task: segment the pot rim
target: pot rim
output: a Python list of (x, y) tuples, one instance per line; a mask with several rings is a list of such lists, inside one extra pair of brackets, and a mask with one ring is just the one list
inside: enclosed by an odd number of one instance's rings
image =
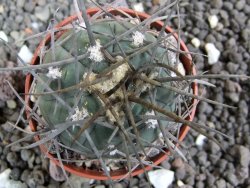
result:
[[(67, 164), (63, 164), (65, 170), (71, 173), (82, 177), (99, 180), (107, 180), (109, 179), (104, 172), (100, 171), (81, 168), (76, 166)], [(187, 53), (184, 55), (180, 55), (180, 59), (186, 70), (190, 71), (194, 75), (196, 75), (196, 70), (192, 63), (192, 58), (184, 42), (180, 38), (180, 49)], [(47, 34), (44, 40), (41, 41), (35, 52), (30, 65), (35, 65), (39, 59), (39, 53), (42, 47), (45, 43), (50, 41), (50, 36), (51, 35)], [(118, 8), (121, 10), (130, 15), (134, 17), (138, 17), (143, 20), (151, 17), (148, 14), (140, 12), (125, 8)], [(110, 175), (112, 180), (121, 179), (127, 177), (128, 171), (124, 169), (120, 169), (115, 171), (110, 171)], [(152, 161), (155, 166), (166, 160), (170, 152), (166, 149), (167, 154), (161, 153), (154, 157)], [(53, 157), (50, 153), (49, 154), (45, 145), (40, 145), (39, 147), (44, 154), (58, 166), (60, 167), (59, 161)], [(69, 24), (73, 21), (77, 19), (77, 15), (73, 15), (65, 19), (61, 23), (57, 24), (55, 28), (59, 28)], [(182, 125), (180, 131), (178, 140), (181, 142), (187, 134), (190, 128), (186, 125)], [(25, 93), (29, 93), (30, 88), (33, 78), (31, 74), (27, 74), (25, 82)], [(193, 98), (192, 103), (194, 106), (190, 115), (185, 119), (191, 121), (192, 121), (194, 117), (196, 109), (197, 100)], [(28, 108), (31, 107), (32, 102), (30, 100), (30, 96), (25, 94), (25, 101), (27, 105), (26, 112), (27, 117), (31, 116)], [(157, 29), (162, 28), (164, 24), (160, 21), (156, 21), (151, 24), (151, 26)], [(100, 10), (99, 8), (91, 8), (87, 10), (87, 15), (92, 16)], [(32, 131), (36, 131), (36, 123), (31, 117), (29, 121), (29, 125)], [(143, 173), (145, 171), (141, 168), (137, 168), (133, 171), (131, 176), (135, 176)], [(173, 29), (167, 26), (165, 30), (168, 33), (173, 33), (174, 38), (178, 39), (178, 36), (176, 32), (174, 33)], [(197, 82), (192, 84), (193, 93), (198, 96), (198, 86)], [(110, 9), (109, 12), (115, 15), (118, 14), (122, 14), (116, 9)], [(145, 166), (145, 170), (148, 171), (154, 167), (151, 166)], [(39, 136), (35, 136), (35, 141), (39, 140)], [(180, 144), (176, 144), (177, 147)]]

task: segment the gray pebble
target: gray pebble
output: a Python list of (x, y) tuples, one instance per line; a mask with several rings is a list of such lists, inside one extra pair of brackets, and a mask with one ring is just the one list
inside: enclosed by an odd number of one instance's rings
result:
[(185, 168), (183, 167), (184, 168), (179, 168), (175, 170), (175, 175), (177, 179), (182, 180), (185, 178), (186, 174)]
[(17, 7), (21, 7), (21, 9), (24, 5), (25, 3), (25, 0), (20, 0), (16, 1), (16, 3)]
[(199, 181), (197, 182), (196, 183), (195, 188), (204, 188), (205, 187), (204, 182), (200, 181)]
[(17, 15), (15, 19), (16, 22), (20, 24), (21, 22), (22, 24), (22, 22), (24, 19), (25, 18), (21, 15)]
[(212, 6), (217, 9), (221, 9), (223, 5), (223, 0), (212, 0), (211, 3)]
[(216, 178), (213, 174), (209, 173), (207, 173), (207, 176), (206, 183), (209, 187), (213, 187), (216, 180)]
[(7, 165), (6, 161), (2, 160), (0, 160), (0, 173), (7, 169), (8, 167), (8, 163)]
[(32, 2), (26, 2), (24, 5), (24, 10), (31, 13), (34, 9), (35, 7), (35, 3), (31, 1)]
[(197, 155), (198, 161), (200, 165), (206, 166), (207, 160), (207, 153), (203, 151), (200, 151)]
[(46, 0), (40, 0), (37, 2), (39, 6), (43, 6), (46, 5), (47, 1), (46, 3)]
[(185, 178), (185, 183), (191, 186), (193, 186), (195, 183), (195, 177), (193, 176), (187, 176), (189, 177)]
[[(113, 188), (123, 188), (123, 185), (119, 183), (115, 183), (113, 186)], [(134, 178), (133, 177), (133, 179), (134, 179)], [(130, 186), (131, 186), (131, 185), (130, 184)]]
[(237, 1), (237, 2), (235, 6), (237, 9), (238, 10), (242, 10), (244, 7), (246, 3), (245, 0), (241, 0)]
[(32, 152), (33, 151), (29, 150), (23, 149), (25, 150), (21, 150), (21, 156), (22, 160), (27, 161), (31, 158), (32, 154)]
[(18, 157), (16, 153), (12, 152), (10, 152), (8, 153), (6, 158), (8, 162), (9, 162), (12, 167), (16, 166), (16, 162), (17, 162), (19, 157)]
[(228, 63), (227, 63), (226, 67), (229, 72), (229, 73), (233, 74), (236, 73), (237, 69), (238, 71), (239, 65), (231, 62), (230, 62)]
[(18, 168), (14, 168), (11, 170), (10, 177), (10, 178), (16, 181), (18, 181), (20, 177), (21, 173), (21, 170)]
[(246, 28), (242, 30), (241, 35), (242, 39), (245, 41), (249, 41), (250, 37), (250, 29), (248, 28)]
[(184, 167), (184, 163), (182, 159), (183, 158), (177, 157), (171, 164), (172, 167), (176, 169), (176, 168), (180, 168)]
[(223, 3), (223, 8), (228, 11), (231, 11), (233, 8), (233, 4), (231, 2), (227, 1)]
[(235, 93), (226, 93), (225, 96), (232, 101), (232, 102), (237, 103), (239, 102), (240, 98), (239, 94), (234, 92)]
[(46, 7), (36, 7), (35, 10), (35, 16), (40, 20), (44, 22), (47, 22), (50, 16), (50, 11), (48, 6), (44, 6)]
[(238, 180), (236, 176), (233, 172), (229, 171), (227, 171), (225, 175), (226, 180), (232, 185), (235, 187), (239, 184)]
[(240, 161), (240, 165), (243, 167), (248, 167), (248, 166), (250, 163), (250, 159), (249, 155), (250, 157), (250, 152), (248, 148), (244, 146), (236, 146), (237, 148), (237, 156), (239, 156)]
[(216, 181), (216, 187), (219, 188), (226, 188), (226, 181), (224, 179), (220, 179)]

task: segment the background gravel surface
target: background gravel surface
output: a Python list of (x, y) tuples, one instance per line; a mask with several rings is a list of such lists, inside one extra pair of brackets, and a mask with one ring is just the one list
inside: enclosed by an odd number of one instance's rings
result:
[[(249, 105), (250, 83), (244, 80), (236, 79), (225, 81), (216, 79), (208, 81), (216, 85), (216, 88), (206, 88), (205, 96), (214, 100), (238, 107), (238, 109), (234, 110), (219, 107), (204, 103), (199, 104), (195, 122), (205, 122), (207, 126), (213, 127), (234, 139), (228, 140), (216, 135), (217, 139), (221, 142), (225, 149), (223, 152), (215, 143), (206, 140), (202, 146), (196, 144), (198, 134), (192, 130), (184, 142), (187, 147), (184, 151), (188, 159), (187, 163), (177, 156), (163, 162), (162, 166), (175, 171), (175, 179), (171, 187), (187, 187), (205, 188), (209, 187), (226, 188), (240, 187), (245, 188), (250, 188), (249, 168), (250, 160), (250, 128)], [(181, 26), (181, 37), (187, 45), (190, 51), (199, 53), (206, 54), (205, 47), (206, 43), (213, 43), (220, 52), (220, 59), (211, 66), (205, 57), (198, 55), (193, 56), (195, 64), (200, 73), (206, 71), (213, 73), (249, 74), (250, 56), (250, 0), (232, 0), (228, 1), (218, 0), (184, 0), (180, 2)], [(10, 177), (24, 187), (38, 188), (49, 187), (68, 187), (63, 183), (56, 182), (48, 174), (49, 162), (42, 157), (38, 148), (31, 150), (18, 150), (16, 145), (6, 149), (6, 145), (23, 137), (25, 135), (9, 127), (6, 121), (14, 122), (18, 119), (22, 104), (9, 93), (7, 103), (5, 98), (0, 98), (0, 168), (0, 172), (11, 168)], [(55, 15), (57, 22), (74, 12), (72, 1), (58, 0), (0, 0), (0, 30), (7, 35), (9, 43), (46, 30), (50, 19)], [(12, 62), (16, 63), (16, 56), (13, 49), (11, 53), (6, 47), (0, 46), (0, 67), (11, 66)], [(143, 5), (144, 10), (149, 13), (155, 10), (165, 0), (144, 0)], [(83, 179), (78, 183), (85, 187), (93, 187), (98, 188), (109, 187), (108, 183), (103, 181), (92, 181), (90, 186), (88, 179)], [(130, 187), (148, 187), (144, 175), (132, 178)], [(7, 75), (0, 74), (0, 87), (4, 89), (3, 78), (12, 79), (18, 89), (22, 89), (22, 84), (13, 79), (18, 76), (20, 80), (21, 74)], [(40, 38), (16, 44), (15, 50), (19, 51), (20, 47), (26, 44), (33, 53)], [(208, 18), (214, 14), (219, 20), (215, 28), (211, 28)], [(128, 181), (124, 180), (115, 184), (115, 188), (128, 187)], [(177, 28), (178, 18), (172, 18), (170, 24), (173, 28)], [(131, 0), (126, 2), (131, 8), (140, 1)], [(195, 37), (200, 41), (200, 46), (196, 48), (192, 42)]]

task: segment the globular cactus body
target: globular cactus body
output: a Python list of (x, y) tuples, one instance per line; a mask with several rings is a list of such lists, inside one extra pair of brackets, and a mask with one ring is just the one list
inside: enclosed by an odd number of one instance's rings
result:
[[(91, 74), (98, 75), (112, 64), (106, 58), (99, 62), (95, 62), (88, 57), (81, 60), (76, 61), (71, 64), (60, 66), (61, 76), (56, 79), (52, 79), (45, 75), (41, 75), (44, 81), (50, 83), (49, 86), (55, 91), (73, 86), (84, 81), (86, 74), (92, 65), (94, 64)], [(59, 61), (74, 57), (74, 54), (79, 55), (87, 53), (90, 46), (90, 42), (88, 36), (87, 31), (82, 29), (77, 30), (71, 29), (62, 34), (54, 44), (54, 49), (50, 48), (43, 58), (43, 63), (50, 63), (54, 61)], [(103, 106), (103, 102), (90, 90), (94, 87), (73, 89), (66, 92), (57, 93), (69, 106), (78, 110), (83, 119), (87, 119), (97, 112)], [(72, 115), (76, 115), (76, 111), (71, 111), (55, 99), (54, 95), (43, 95), (39, 97), (39, 108), (43, 117), (52, 129), (55, 129), (57, 125), (64, 122), (73, 120)], [(113, 35), (118, 36), (136, 25), (125, 21), (121, 23), (125, 26), (123, 26), (115, 20), (100, 20), (92, 23), (92, 29), (95, 39), (100, 45), (104, 45), (113, 39)], [(103, 150), (107, 149), (107, 143), (115, 128), (115, 124), (107, 114), (99, 121), (94, 121), (87, 130), (98, 150)], [(128, 67), (129, 74), (134, 74), (140, 68), (149, 63), (157, 63), (155, 59), (150, 62), (150, 60), (153, 50), (156, 50), (156, 56), (159, 60), (163, 58), (163, 63), (171, 65), (166, 54), (166, 49), (158, 45), (157, 49), (150, 49), (129, 59), (128, 63)], [(86, 153), (92, 149), (83, 132), (76, 140), (80, 145), (72, 140), (79, 132), (84, 123), (79, 126), (73, 126), (68, 129), (68, 132), (64, 131), (60, 136), (60, 141), (65, 145)], [(156, 87), (150, 89), (156, 90), (155, 104), (169, 111), (174, 112), (176, 108), (175, 93), (164, 88)], [(111, 54), (117, 54), (122, 56), (120, 48), (125, 52), (133, 52), (141, 46), (134, 46), (132, 39), (132, 33), (130, 35), (119, 41), (119, 45), (116, 43), (109, 46), (106, 50)], [(137, 127), (141, 139), (151, 143), (158, 139), (160, 131), (158, 127), (150, 128), (145, 122)], [(144, 115), (151, 110), (139, 104), (131, 103), (131, 109), (136, 122), (141, 121), (141, 115)], [(143, 72), (148, 75), (155, 75), (161, 77), (169, 76), (169, 72), (162, 70), (158, 67), (154, 67)], [(122, 151), (125, 151), (122, 138), (118, 133), (108, 145), (112, 145)], [(133, 80), (126, 86), (128, 91), (132, 91), (141, 87), (146, 87), (145, 83)], [(144, 44), (154, 42), (158, 39), (149, 32), (142, 31), (144, 34)], [(150, 101), (149, 93), (141, 89), (139, 96), (145, 100)], [(125, 113), (121, 120), (123, 125), (126, 129), (131, 126)], [(44, 87), (41, 83), (37, 83), (35, 90), (38, 94), (45, 91)], [(112, 127), (100, 126), (100, 122), (112, 124)], [(129, 152), (133, 154), (132, 146), (128, 145)], [(168, 126), (167, 121), (160, 121), (164, 126)], [(137, 151), (141, 150), (138, 144), (135, 144)], [(113, 69), (114, 76), (117, 69)], [(125, 108), (121, 104), (118, 108)], [(142, 141), (142, 145), (147, 144)], [(132, 140), (137, 143), (136, 139)], [(122, 98), (120, 93), (118, 96)], [(77, 98), (79, 99), (76, 105)]]

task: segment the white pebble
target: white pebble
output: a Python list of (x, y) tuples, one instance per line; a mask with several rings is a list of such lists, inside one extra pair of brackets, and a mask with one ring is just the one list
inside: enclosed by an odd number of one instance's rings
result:
[(218, 21), (219, 21), (217, 16), (215, 15), (210, 15), (208, 18), (208, 19), (210, 26), (212, 29), (216, 27), (218, 23)]
[(208, 57), (208, 62), (211, 66), (212, 65), (218, 62), (220, 56), (220, 52), (215, 46), (213, 43), (208, 43), (205, 45), (205, 49), (207, 53)]
[(195, 144), (198, 146), (203, 146), (204, 142), (206, 138), (204, 135), (200, 134), (199, 134), (196, 139)]
[(30, 63), (32, 59), (33, 55), (33, 54), (26, 45), (23, 45), (20, 50), (18, 54), (18, 56), (22, 59), (24, 63)]
[(17, 103), (13, 100), (7, 100), (6, 103), (7, 103), (7, 107), (10, 109), (15, 109), (17, 107)]
[(0, 31), (0, 39), (5, 40), (3, 41), (8, 42), (8, 38), (4, 31)]
[(181, 187), (185, 185), (181, 180), (178, 180), (177, 183), (178, 187)]
[(4, 13), (4, 9), (3, 5), (0, 5), (0, 14)]
[(201, 43), (199, 39), (198, 38), (194, 38), (191, 40), (191, 44), (192, 43), (194, 47), (199, 48)]
[(36, 22), (32, 22), (31, 24), (32, 28), (37, 29), (39, 29), (39, 24)]
[(133, 5), (133, 9), (139, 12), (144, 12), (144, 10), (143, 3), (141, 2), (139, 3), (137, 3)]
[(171, 185), (174, 179), (174, 172), (169, 170), (163, 169), (158, 169), (160, 170), (149, 171), (148, 173), (149, 179), (152, 185), (156, 188), (166, 188), (170, 185)]
[(3, 171), (2, 173), (1, 171), (0, 178), (1, 185), (0, 183), (0, 188), (13, 188), (11, 187), (20, 188), (27, 188), (27, 185), (26, 184), (21, 182), (22, 181), (15, 181), (9, 178), (11, 171), (11, 169), (7, 169)]
[[(177, 71), (182, 75), (185, 76), (186, 74), (185, 69), (182, 63), (179, 62), (176, 66)], [(175, 72), (171, 72), (171, 77), (176, 77), (176, 73)]]
[(179, 62), (177, 66), (177, 70), (181, 73), (181, 75), (185, 76), (186, 74), (185, 69), (182, 63)]

